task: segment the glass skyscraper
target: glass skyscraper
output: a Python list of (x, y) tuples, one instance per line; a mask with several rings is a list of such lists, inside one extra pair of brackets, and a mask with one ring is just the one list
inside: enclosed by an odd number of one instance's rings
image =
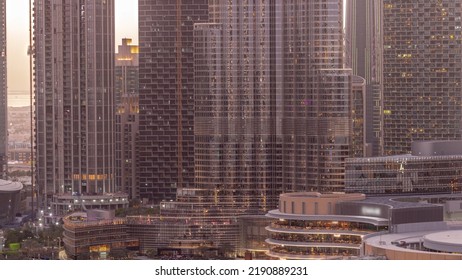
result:
[(317, 191), (322, 192), (343, 191), (344, 185), (344, 160), (351, 156), (352, 130), (350, 118), (351, 111), (350, 105), (352, 94), (352, 71), (344, 68), (343, 17), (343, 1), (335, 0), (303, 1), (292, 1), (284, 1), (282, 19), (283, 17), (282, 48), (283, 61), (282, 136), (282, 172), (284, 188), (289, 191)]
[(461, 140), (462, 121), (461, 93), (462, 81), (462, 3), (458, 1), (442, 0), (420, 1), (383, 0), (383, 105), (384, 119), (383, 130), (385, 155), (404, 154), (410, 152), (411, 142), (419, 140)]
[(276, 118), (275, 114), (276, 98), (276, 73), (281, 67), (277, 65), (276, 34), (282, 32), (276, 28), (276, 14), (282, 5), (272, 1), (243, 1), (239, 4), (216, 0), (209, 2), (209, 17), (211, 23), (195, 25), (194, 35), (195, 101), (195, 192), (200, 194), (201, 200), (209, 202), (220, 208), (231, 207), (235, 213), (263, 213), (277, 205), (272, 199), (278, 193), (276, 175)]
[(139, 95), (138, 97), (139, 87), (138, 76), (139, 72), (138, 68), (139, 64), (139, 47), (131, 44), (131, 39), (124, 38), (121, 45), (118, 46), (118, 51), (115, 61), (115, 84), (114, 88), (115, 92), (116, 113), (115, 120), (115, 141), (115, 166), (116, 170), (115, 189), (119, 191), (123, 191), (129, 194), (131, 198), (135, 198), (139, 196), (139, 190), (136, 158), (139, 121)]
[(366, 154), (369, 156), (377, 156), (383, 154), (383, 140), (382, 133), (383, 128), (382, 79), (382, 18), (382, 0), (346, 0), (346, 62), (347, 66), (352, 68), (353, 74), (364, 78), (366, 83), (365, 94), (365, 141), (368, 146)]
[[(195, 183), (193, 187), (178, 187), (177, 201), (160, 203), (162, 216), (178, 220), (170, 225), (170, 232), (176, 232), (176, 238), (194, 238), (214, 240), (214, 244), (236, 246), (238, 238), (238, 216), (261, 213), (276, 207), (280, 192), (315, 190), (324, 192), (343, 191), (345, 173), (344, 164), (346, 158), (363, 154), (364, 131), (353, 125), (362, 123), (364, 80), (353, 76), (350, 69), (344, 69), (342, 1), (234, 1), (214, 0), (209, 2), (209, 23), (194, 23), (194, 133)], [(355, 95), (362, 100), (352, 100)], [(164, 238), (173, 238), (170, 234)]]
[(38, 189), (45, 199), (44, 204), (48, 203), (47, 199), (54, 194), (72, 193), (91, 194), (96, 193), (100, 194), (114, 191), (114, 34), (114, 0), (72, 0), (56, 1), (34, 0), (34, 66), (35, 102), (36, 180)]
[(138, 4), (139, 14), (139, 40), (140, 44), (139, 73), (140, 92), (139, 97), (139, 163), (140, 197), (156, 202), (166, 199), (175, 199), (177, 188), (190, 187), (194, 185), (194, 85), (193, 42), (193, 23), (208, 22), (208, 0), (187, 1), (165, 0), (139, 0)]

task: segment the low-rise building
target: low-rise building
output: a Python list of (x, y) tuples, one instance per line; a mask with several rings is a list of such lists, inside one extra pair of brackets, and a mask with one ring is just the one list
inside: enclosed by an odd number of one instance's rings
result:
[(0, 180), (0, 226), (14, 221), (16, 214), (21, 213), (21, 192), (23, 189), (23, 185), (19, 182), (15, 182), (3, 180)]
[(451, 227), (442, 227), (436, 230), (428, 231), (416, 231), (396, 233), (386, 234), (366, 238), (364, 244), (364, 252), (365, 256), (383, 257), (390, 260), (462, 260), (462, 225), (458, 225), (458, 229), (451, 229)]
[(111, 252), (129, 250), (139, 250), (139, 241), (128, 234), (128, 227), (125, 218), (114, 218), (114, 211), (87, 210), (87, 213), (83, 212), (76, 212), (63, 218), (64, 226), (64, 236), (63, 240), (66, 253), (69, 258), (76, 259), (88, 259), (92, 258), (103, 259), (109, 257)]
[(340, 193), (324, 194), (316, 193), (289, 193), (280, 195), (280, 208), (269, 212), (266, 216), (272, 218), (272, 224), (266, 228), (270, 235), (266, 241), (269, 245), (268, 255), (280, 259), (330, 259), (357, 258), (363, 255), (363, 240), (367, 237), (395, 232), (400, 232), (416, 230), (439, 228), (443, 225), (444, 209), (442, 205), (415, 202), (400, 198), (380, 197), (367, 198), (362, 194), (354, 193), (350, 194)]
[(265, 241), (270, 245), (269, 256), (282, 259), (335, 259), (344, 257), (359, 256), (363, 237), (368, 234), (381, 231), (388, 230), (388, 220), (384, 218), (352, 215), (338, 215), (338, 204), (343, 201), (361, 201), (365, 199), (364, 194), (345, 194), (337, 193), (331, 194), (309, 193), (289, 193), (280, 195), (280, 205), (279, 209), (271, 211), (266, 215), (274, 220), (267, 228), (271, 236)]
[(94, 194), (65, 193), (63, 194), (58, 194), (54, 195), (52, 200), (50, 209), (52, 216), (56, 217), (60, 217), (73, 212), (78, 211), (83, 211), (88, 209), (111, 210), (115, 210), (121, 208), (127, 208), (129, 204), (128, 194), (124, 193), (116, 193)]
[(352, 158), (346, 159), (346, 174), (345, 191), (349, 193), (353, 193), (357, 192), (372, 196), (409, 195), (420, 194), (462, 193), (462, 141), (422, 141), (412, 143), (412, 154), (378, 157)]

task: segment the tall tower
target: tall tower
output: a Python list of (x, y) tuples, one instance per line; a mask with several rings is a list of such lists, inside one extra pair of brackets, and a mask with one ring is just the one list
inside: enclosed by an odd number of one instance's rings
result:
[(7, 175), (7, 158), (8, 136), (8, 124), (7, 89), (7, 67), (6, 69), (7, 62), (6, 47), (7, 43), (6, 30), (6, 0), (1, 0), (0, 3), (0, 179), (6, 179)]
[(266, 1), (209, 0), (209, 13), (210, 23), (195, 23), (194, 30), (195, 163), (196, 179), (194, 188), (178, 188), (177, 202), (161, 202), (162, 217), (184, 221), (170, 226), (167, 238), (191, 238), (213, 240), (214, 244), (235, 246), (238, 238), (237, 217), (248, 214), (257, 214), (276, 206), (277, 195), (286, 191), (319, 190), (327, 192), (344, 190), (345, 158), (362, 155), (363, 134), (361, 127), (363, 107), (364, 79), (352, 76), (351, 69), (344, 69), (342, 1), (327, 0), (311, 1)]
[(382, 81), (382, 1), (378, 0), (346, 0), (346, 41), (347, 51), (346, 62), (347, 66), (352, 68), (353, 74), (364, 78), (366, 83), (365, 104), (366, 104), (365, 119), (365, 140), (370, 148), (368, 151), (368, 156), (378, 156), (383, 154), (383, 145), (382, 130), (383, 130)]
[(131, 39), (124, 38), (119, 46), (115, 61), (115, 91), (116, 113), (115, 146), (116, 154), (115, 158), (116, 166), (116, 176), (115, 189), (124, 191), (134, 198), (139, 196), (138, 187), (138, 180), (136, 163), (136, 159), (139, 119), (138, 92), (139, 92), (138, 73), (138, 67), (139, 63), (138, 56), (138, 46), (131, 44)]
[(191, 1), (167, 0), (139, 0), (139, 30), (140, 52), (139, 76), (140, 80), (139, 111), (140, 116), (139, 163), (140, 197), (156, 202), (166, 199), (175, 199), (177, 188), (191, 187), (194, 183), (194, 85), (193, 42), (193, 23), (208, 22), (208, 0)]
[(196, 174), (195, 191), (199, 201), (213, 203), (215, 208), (230, 208), (233, 216), (242, 213), (252, 214), (264, 213), (276, 206), (278, 195), (282, 190), (277, 190), (276, 165), (276, 85), (277, 73), (282, 68), (277, 63), (275, 34), (282, 31), (276, 29), (276, 13), (281, 11), (281, 5), (271, 1), (235, 1), (211, 0), (209, 4), (209, 17), (211, 23), (195, 25), (194, 43), (195, 89), (195, 167)]
[(114, 58), (114, 0), (34, 0), (34, 62), (35, 70), (34, 77), (36, 105), (35, 110), (37, 187), (45, 199), (45, 206), (51, 195), (66, 193), (105, 193), (114, 191)]
[(345, 173), (344, 160), (352, 155), (352, 136), (351, 115), (352, 79), (351, 70), (344, 68), (343, 17), (343, 0), (294, 1), (284, 1), (282, 38), (283, 42), (282, 50), (284, 65), (282, 134), (283, 138), (282, 148), (283, 152), (282, 167), (283, 185), (289, 191), (318, 191), (322, 192), (343, 191)]
[(383, 0), (383, 67), (384, 151), (386, 155), (391, 155), (407, 153), (411, 152), (411, 142), (418, 140), (461, 140), (462, 120), (461, 94), (462, 88), (462, 9), (460, 1), (442, 0), (421, 1)]

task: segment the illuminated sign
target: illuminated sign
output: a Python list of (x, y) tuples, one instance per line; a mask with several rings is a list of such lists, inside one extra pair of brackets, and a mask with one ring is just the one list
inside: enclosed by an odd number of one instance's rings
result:
[(377, 207), (375, 207), (363, 206), (361, 209), (361, 214), (365, 216), (381, 216), (381, 209)]

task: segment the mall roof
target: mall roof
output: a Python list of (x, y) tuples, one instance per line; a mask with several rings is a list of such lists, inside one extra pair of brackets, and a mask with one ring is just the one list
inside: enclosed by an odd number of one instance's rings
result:
[(19, 182), (14, 182), (10, 181), (0, 180), (0, 192), (15, 192), (19, 191), (23, 189), (23, 185)]

